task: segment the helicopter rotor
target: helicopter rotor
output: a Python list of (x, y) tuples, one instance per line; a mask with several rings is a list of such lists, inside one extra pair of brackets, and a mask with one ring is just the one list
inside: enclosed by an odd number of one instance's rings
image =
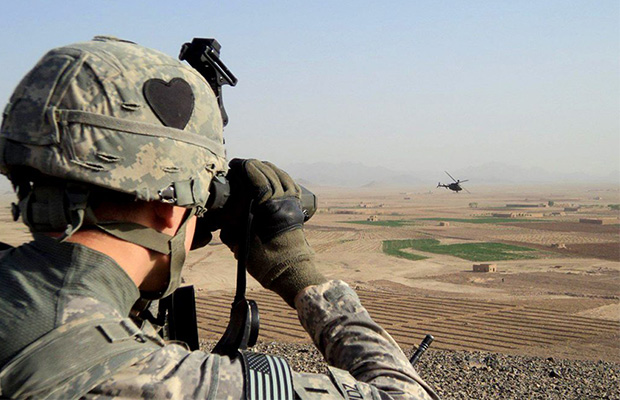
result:
[(460, 182), (458, 181), (453, 177), (446, 171), (444, 171), (454, 182), (458, 184)]

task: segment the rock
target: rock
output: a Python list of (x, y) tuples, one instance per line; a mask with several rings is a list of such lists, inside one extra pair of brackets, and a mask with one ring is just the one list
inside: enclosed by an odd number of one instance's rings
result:
[(549, 373), (549, 376), (552, 378), (560, 378), (561, 376), (561, 374), (554, 369)]

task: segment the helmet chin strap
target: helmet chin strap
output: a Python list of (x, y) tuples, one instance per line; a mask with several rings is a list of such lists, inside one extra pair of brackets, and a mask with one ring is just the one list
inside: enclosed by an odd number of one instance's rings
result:
[(181, 282), (181, 272), (186, 256), (185, 240), (188, 221), (195, 215), (197, 209), (193, 208), (187, 211), (182, 222), (175, 235), (171, 236), (160, 232), (154, 229), (139, 224), (128, 222), (106, 221), (97, 222), (94, 226), (107, 233), (122, 240), (129, 242), (162, 254), (166, 254), (170, 256), (170, 278), (166, 289), (160, 292), (143, 292), (141, 297), (151, 300), (162, 298), (172, 294), (179, 286)]
[(149, 299), (157, 299), (167, 296), (179, 287), (181, 280), (181, 272), (186, 256), (185, 242), (187, 225), (188, 221), (197, 213), (197, 207), (191, 208), (187, 211), (175, 235), (168, 235), (146, 226), (128, 221), (98, 221), (89, 204), (90, 190), (85, 186), (78, 184), (68, 183), (63, 186), (55, 185), (37, 185), (32, 187), (27, 180), (17, 180), (19, 189), (19, 205), (14, 205), (13, 209), (15, 221), (21, 215), (33, 233), (42, 232), (64, 232), (58, 240), (63, 241), (70, 237), (79, 229), (84, 226), (95, 227), (117, 238), (140, 246), (156, 252), (170, 256), (170, 278), (166, 289), (161, 292), (143, 292), (142, 297)]
[(173, 293), (179, 286), (181, 282), (181, 272), (187, 255), (187, 251), (185, 246), (187, 226), (188, 221), (196, 214), (196, 208), (192, 208), (187, 212), (181, 225), (174, 236), (170, 239), (170, 278), (168, 286), (164, 293), (160, 297), (165, 297)]

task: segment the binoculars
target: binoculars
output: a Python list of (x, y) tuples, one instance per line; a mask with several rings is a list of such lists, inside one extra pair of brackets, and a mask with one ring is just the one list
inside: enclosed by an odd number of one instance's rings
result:
[[(211, 232), (218, 230), (225, 224), (231, 221), (231, 218), (242, 218), (238, 210), (227, 206), (245, 200), (237, 198), (244, 193), (236, 193), (234, 188), (239, 186), (234, 184), (231, 185), (230, 176), (219, 175), (214, 177), (210, 184), (209, 197), (206, 204), (206, 211), (197, 220), (196, 228), (192, 244), (192, 250), (205, 246), (211, 240), (212, 236)], [(314, 214), (317, 209), (317, 198), (315, 194), (303, 186), (299, 185), (301, 192), (300, 206), (304, 216), (304, 222), (308, 221)]]

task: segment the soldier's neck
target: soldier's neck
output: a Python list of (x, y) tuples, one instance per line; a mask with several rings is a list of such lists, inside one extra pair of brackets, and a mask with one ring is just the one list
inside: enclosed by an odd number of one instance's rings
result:
[(147, 278), (162, 267), (162, 261), (163, 255), (156, 254), (145, 248), (135, 244), (116, 238), (101, 231), (93, 230), (82, 230), (73, 234), (67, 241), (80, 244), (107, 255), (115, 261), (129, 276), (138, 287), (143, 290), (149, 290), (143, 287)]

